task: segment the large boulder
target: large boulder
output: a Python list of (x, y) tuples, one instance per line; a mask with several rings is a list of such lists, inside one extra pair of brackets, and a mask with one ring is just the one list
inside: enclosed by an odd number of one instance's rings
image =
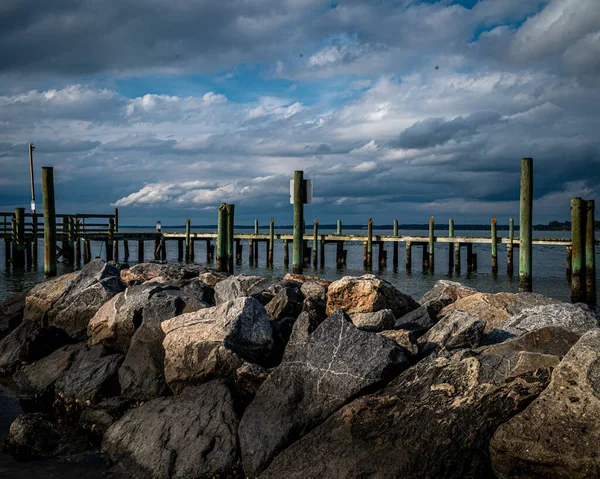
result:
[(526, 309), (538, 306), (550, 304), (557, 304), (560, 302), (537, 293), (497, 293), (493, 294), (487, 293), (476, 293), (455, 301), (442, 309), (438, 315), (439, 321), (450, 315), (456, 310), (463, 311), (478, 317), (486, 321), (485, 333), (488, 334), (497, 327), (505, 320), (514, 315)]
[(118, 461), (134, 475), (156, 479), (214, 477), (240, 477), (239, 447), (237, 438), (238, 418), (234, 408), (234, 399), (229, 388), (222, 381), (213, 381), (200, 386), (186, 388), (180, 396), (159, 398), (147, 402), (140, 407), (129, 411), (109, 428), (104, 437), (102, 448), (113, 461)]
[(33, 287), (25, 298), (24, 321), (30, 321), (37, 322), (41, 325), (47, 324), (47, 314), (56, 302), (60, 299), (77, 277), (79, 273), (69, 273), (53, 278), (44, 281)]
[(284, 355), (288, 360), (292, 357), (305, 354), (310, 334), (326, 319), (325, 306), (324, 302), (310, 298), (307, 298), (304, 302), (302, 311), (294, 323), (290, 337), (287, 343)]
[(357, 313), (351, 316), (351, 320), (356, 327), (362, 330), (376, 332), (382, 331), (394, 328), (396, 319), (393, 313), (390, 309), (384, 309), (376, 312), (362, 313)]
[[(500, 425), (525, 408), (548, 384), (552, 369), (560, 360), (559, 356), (538, 352), (535, 341), (513, 345), (512, 351), (505, 345), (499, 356), (492, 346), (477, 353), (466, 350), (429, 357), (402, 373), (380, 393), (356, 399), (332, 415), (323, 423), (279, 454), (260, 477), (293, 479), (310, 477), (379, 478), (396, 477), (405, 479), (436, 478), (475, 478), (494, 477), (488, 453), (489, 440)], [(541, 350), (548, 351), (554, 349), (546, 343)]]
[(298, 286), (285, 286), (280, 289), (268, 303), (266, 306), (266, 310), (268, 315), (271, 320), (276, 321), (285, 318), (291, 318), (295, 319), (300, 313), (303, 305), (304, 297)]
[(327, 291), (328, 285), (326, 286), (317, 281), (311, 280), (310, 281), (306, 281), (301, 284), (301, 291), (305, 298), (310, 298), (319, 300), (326, 301), (327, 297)]
[(574, 479), (600, 477), (600, 329), (595, 329), (586, 333), (572, 348), (553, 372), (551, 383), (529, 407), (498, 428), (490, 444), (493, 467), (497, 477), (507, 478)]
[(278, 366), (260, 387), (254, 400), (247, 408), (240, 424), (239, 433), (244, 469), (247, 475), (254, 476), (262, 471), (277, 453), (316, 426), (349, 400), (383, 383), (409, 365), (401, 348), (386, 338), (357, 329), (346, 314), (340, 310), (331, 315), (309, 336), (304, 358), (296, 356)]
[(28, 291), (25, 291), (12, 296), (0, 303), (0, 340), (21, 324), (24, 315), (25, 301)]
[(229, 302), (239, 298), (257, 295), (271, 286), (281, 281), (275, 278), (268, 278), (257, 276), (240, 275), (236, 276), (230, 276), (224, 280), (219, 282), (214, 286), (215, 296), (215, 301), (217, 305)]
[[(164, 367), (166, 381), (174, 392), (179, 392), (189, 383), (205, 381), (212, 378), (207, 374), (206, 360), (220, 360), (224, 356), (229, 355), (226, 350), (248, 361), (260, 363), (269, 357), (273, 344), (272, 328), (264, 307), (255, 298), (243, 297), (215, 307), (202, 309), (196, 312), (178, 316), (161, 324), (162, 329), (166, 335), (163, 344), (165, 355)], [(237, 364), (233, 370), (237, 369), (242, 364)]]
[(165, 352), (162, 344), (165, 337), (161, 324), (165, 321), (181, 314), (197, 311), (206, 305), (199, 302), (196, 298), (192, 298), (181, 291), (167, 290), (158, 292), (150, 297), (145, 304), (141, 313), (141, 325), (135, 331), (128, 347), (125, 359), (118, 373), (121, 387), (121, 393), (124, 397), (144, 401), (161, 395), (168, 391), (164, 373), (164, 364)]
[(397, 329), (399, 330), (386, 330), (376, 333), (387, 338), (393, 341), (403, 348), (406, 354), (410, 357), (417, 356), (419, 353), (419, 348), (418, 341), (416, 337), (414, 332), (409, 330)]
[(476, 290), (457, 282), (446, 280), (438, 280), (432, 288), (419, 299), (419, 304), (432, 310), (435, 315), (446, 306), (453, 303), (458, 300), (477, 293)]
[(100, 259), (96, 259), (86, 265), (72, 282), (68, 286), (63, 294), (52, 306), (47, 315), (47, 325), (56, 327), (63, 330), (75, 341), (82, 341), (87, 339), (87, 329), (90, 319), (94, 316), (101, 306), (118, 293), (123, 291), (124, 287), (120, 280), (119, 272), (113, 265), (106, 263)]
[(64, 425), (59, 425), (51, 421), (50, 417), (40, 413), (26, 413), (18, 416), (11, 425), (5, 444), (6, 450), (19, 460), (24, 461), (47, 458), (59, 455), (66, 455), (80, 453), (90, 449), (91, 445), (84, 435), (74, 429)]
[(175, 284), (183, 280), (198, 277), (200, 273), (205, 271), (204, 267), (192, 264), (188, 265), (152, 263), (141, 263), (133, 266), (133, 267), (121, 270), (120, 275), (122, 282), (127, 286), (139, 284), (161, 277), (164, 282), (171, 284)]
[(332, 283), (328, 288), (327, 315), (338, 309), (342, 309), (348, 314), (376, 312), (385, 309), (391, 309), (394, 316), (398, 318), (419, 307), (418, 303), (409, 296), (402, 293), (386, 281), (370, 274), (357, 277), (347, 276)]
[(581, 335), (590, 330), (598, 327), (599, 325), (597, 316), (589, 307), (581, 303), (577, 304), (561, 303), (539, 306), (527, 309), (503, 321), (490, 335), (490, 343), (497, 339), (502, 339), (515, 336), (549, 326), (559, 326)]
[(437, 322), (437, 317), (433, 309), (428, 306), (420, 306), (420, 307), (398, 319), (397, 318), (393, 328), (410, 330), (417, 336), (421, 336), (434, 326)]
[(38, 360), (51, 353), (60, 347), (70, 342), (69, 336), (63, 331), (54, 327), (44, 328), (37, 323), (33, 322), (24, 322), (0, 341), (0, 375), (11, 374), (22, 366)]
[(442, 348), (449, 349), (474, 348), (479, 346), (483, 338), (486, 323), (483, 319), (463, 311), (455, 310), (453, 313), (446, 317), (435, 325), (423, 336), (419, 340), (419, 348), (423, 355)]

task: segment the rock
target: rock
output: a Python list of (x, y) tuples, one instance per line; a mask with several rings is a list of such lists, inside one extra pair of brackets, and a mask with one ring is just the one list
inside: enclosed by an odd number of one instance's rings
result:
[(214, 288), (216, 284), (228, 278), (230, 276), (226, 273), (222, 273), (213, 271), (206, 272), (200, 273), (198, 277), (201, 282), (209, 287)]
[(302, 284), (306, 282), (316, 282), (322, 285), (326, 290), (331, 283), (331, 281), (326, 280), (322, 278), (312, 276), (297, 274), (291, 274), (289, 273), (284, 276), (283, 280), (295, 281)]
[(37, 323), (31, 322), (24, 322), (0, 341), (0, 375), (7, 374), (11, 374), (21, 366), (43, 358), (60, 347), (70, 342), (70, 338), (63, 331), (53, 327), (43, 328)]
[(188, 265), (149, 263), (140, 263), (130, 268), (122, 270), (120, 274), (121, 280), (126, 286), (131, 286), (136, 284), (140, 284), (158, 277), (162, 277), (164, 282), (171, 284), (175, 284), (185, 279), (189, 279), (200, 276), (198, 275), (206, 270), (201, 266), (192, 264)]
[(523, 333), (549, 326), (560, 326), (580, 335), (599, 326), (598, 319), (594, 312), (589, 309), (589, 307), (583, 304), (576, 304), (561, 303), (539, 306), (527, 309), (503, 321), (490, 335), (490, 343), (508, 337), (518, 336)]
[(396, 320), (394, 328), (410, 330), (414, 332), (416, 336), (421, 336), (434, 326), (437, 322), (437, 317), (433, 309), (428, 306), (420, 306), (420, 307)]
[(124, 289), (119, 277), (119, 271), (113, 266), (99, 259), (95, 259), (86, 265), (77, 276), (68, 286), (63, 294), (52, 306), (47, 315), (47, 324), (63, 330), (75, 341), (82, 341), (86, 339), (87, 327), (89, 322), (103, 304)]
[(214, 288), (205, 284), (205, 283), (198, 278), (181, 280), (180, 285), (180, 289), (189, 296), (194, 298), (200, 302), (205, 304), (206, 307), (215, 305)]
[(517, 351), (499, 356), (492, 354), (476, 354), (467, 350), (428, 357), (402, 373), (380, 393), (356, 399), (336, 412), (320, 425), (279, 454), (260, 479), (322, 477), (363, 478), (367, 477), (415, 479), (419, 478), (494, 478), (487, 450), (490, 439), (498, 426), (520, 411), (547, 386), (553, 367), (560, 361), (558, 357), (540, 353), (533, 347), (528, 351)]
[(480, 345), (483, 338), (486, 322), (478, 317), (463, 311), (455, 310), (452, 314), (446, 317), (435, 325), (423, 336), (418, 340), (421, 353), (428, 354), (434, 351), (443, 348), (448, 349), (475, 348)]
[(266, 308), (267, 314), (272, 321), (276, 321), (285, 318), (291, 318), (295, 319), (301, 312), (304, 299), (304, 295), (300, 292), (300, 288), (296, 287), (282, 287), (275, 295), (271, 301), (267, 304)]
[(351, 319), (354, 325), (359, 329), (366, 331), (370, 331), (377, 332), (393, 328), (396, 320), (393, 313), (389, 308), (375, 312), (367, 313), (357, 313), (351, 316)]
[(120, 390), (117, 376), (117, 372), (124, 358), (123, 354), (113, 354), (100, 344), (89, 349), (85, 347), (73, 361), (72, 365), (55, 383), (56, 396), (61, 399), (67, 409), (74, 405), (79, 408), (91, 405), (99, 402), (105, 398), (119, 395)]
[(29, 400), (46, 399), (53, 400), (55, 395), (55, 391), (54, 387), (55, 383), (64, 373), (70, 369), (74, 361), (82, 351), (86, 349), (85, 342), (73, 345), (67, 345), (60, 348), (50, 354), (17, 372), (13, 377), (19, 388), (19, 393), (22, 398)]
[(303, 295), (307, 298), (311, 298), (319, 300), (326, 301), (327, 297), (327, 287), (323, 286), (323, 284), (313, 280), (303, 282), (300, 289)]
[(259, 293), (281, 280), (274, 278), (267, 278), (256, 276), (239, 275), (237, 276), (230, 276), (224, 280), (217, 283), (214, 288), (215, 292), (215, 301), (217, 305), (223, 304), (239, 298), (251, 296)]
[(60, 426), (50, 420), (49, 416), (39, 413), (28, 413), (19, 415), (11, 425), (5, 445), (6, 449), (15, 457), (23, 462), (34, 459), (41, 459), (61, 455), (81, 453), (91, 448), (89, 441), (75, 430), (64, 426)]
[(400, 292), (389, 283), (372, 275), (365, 275), (358, 277), (347, 276), (332, 283), (328, 288), (327, 315), (338, 309), (344, 310), (347, 314), (352, 315), (359, 313), (377, 312), (383, 309), (391, 309), (395, 317), (401, 317), (419, 306), (411, 297)]
[(261, 385), (270, 374), (268, 370), (259, 365), (251, 363), (245, 362), (236, 371), (236, 382), (238, 386), (241, 389), (252, 395), (255, 395)]
[(510, 478), (525, 478), (580, 479), (600, 476), (600, 330), (594, 329), (584, 334), (565, 356), (553, 373), (550, 385), (522, 412), (500, 426), (491, 440), (490, 449), (493, 467), (497, 477)]
[(433, 287), (433, 288), (423, 295), (419, 301), (419, 305), (428, 307), (435, 316), (446, 306), (453, 303), (458, 300), (472, 295), (477, 293), (477, 291), (460, 283), (447, 280), (438, 280)]
[(200, 309), (200, 302), (180, 291), (165, 290), (150, 297), (143, 310), (141, 326), (134, 333), (124, 361), (118, 373), (121, 390), (121, 395), (127, 398), (143, 401), (165, 394), (168, 389), (164, 374), (164, 361), (165, 353), (162, 345), (165, 335), (161, 327), (162, 322), (184, 313), (192, 312)]
[(24, 315), (25, 301), (28, 291), (26, 291), (14, 295), (0, 303), (0, 340), (21, 324)]
[(101, 438), (115, 421), (121, 418), (132, 405), (130, 400), (120, 397), (112, 397), (102, 401), (96, 405), (81, 412), (79, 420), (79, 427), (89, 432), (97, 438)]
[(379, 332), (378, 334), (389, 339), (393, 341), (403, 348), (409, 357), (411, 356), (415, 356), (419, 353), (418, 342), (414, 332), (409, 330), (404, 330), (400, 329), (398, 330), (387, 330)]
[(549, 304), (558, 304), (559, 302), (539, 294), (533, 293), (498, 293), (494, 294), (484, 293), (476, 293), (458, 300), (442, 309), (438, 315), (438, 319), (440, 320), (450, 315), (456, 310), (463, 311), (479, 317), (486, 321), (485, 335), (489, 333), (509, 317), (519, 313), (525, 309), (537, 306)]
[(321, 301), (307, 298), (304, 302), (302, 311), (294, 323), (290, 337), (287, 343), (284, 355), (288, 360), (295, 356), (301, 356), (305, 354), (309, 336), (326, 318), (325, 309), (325, 303)]
[(260, 387), (254, 400), (247, 408), (240, 424), (239, 433), (244, 469), (248, 476), (254, 476), (267, 466), (274, 456), (292, 442), (305, 434), (324, 420), (347, 401), (383, 383), (408, 365), (405, 355), (395, 343), (383, 337), (357, 329), (343, 311), (337, 311), (323, 322), (309, 337), (305, 358), (301, 361), (296, 358), (285, 361), (275, 369)]
[(70, 273), (46, 280), (32, 288), (26, 297), (25, 301), (24, 316), (24, 321), (30, 321), (37, 322), (42, 326), (47, 324), (47, 313), (59, 298), (68, 290), (70, 286), (77, 277), (79, 273)]
[[(174, 392), (181, 391), (187, 384), (208, 379), (206, 361), (215, 364), (222, 364), (223, 350), (216, 354), (216, 350), (226, 349), (245, 360), (259, 363), (269, 357), (273, 344), (272, 326), (264, 308), (256, 299), (245, 297), (211, 308), (202, 309), (196, 312), (181, 315), (162, 323), (161, 327), (166, 334), (163, 344), (165, 351), (165, 377), (168, 384)], [(242, 364), (238, 364), (232, 369), (234, 371)], [(216, 371), (212, 366), (209, 370)]]
[(271, 321), (273, 340), (273, 345), (271, 353), (268, 359), (263, 363), (269, 367), (277, 366), (281, 362), (291, 335), (296, 318), (290, 317), (285, 317), (275, 321)]
[(234, 409), (234, 401), (230, 389), (221, 381), (213, 381), (200, 386), (186, 388), (180, 396), (154, 399), (128, 412), (108, 429), (103, 439), (103, 449), (113, 461), (120, 461), (133, 474), (156, 479), (211, 477), (240, 477), (239, 447), (237, 438), (238, 418)]

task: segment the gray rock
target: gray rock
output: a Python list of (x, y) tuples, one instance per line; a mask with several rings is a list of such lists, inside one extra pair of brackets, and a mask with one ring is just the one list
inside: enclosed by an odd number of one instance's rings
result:
[(68, 286), (63, 294), (52, 306), (47, 315), (47, 324), (63, 330), (75, 341), (81, 341), (87, 338), (87, 327), (89, 322), (102, 305), (118, 293), (123, 291), (124, 287), (120, 280), (119, 271), (113, 266), (99, 259), (96, 259), (86, 265), (72, 282)]
[(326, 318), (325, 309), (325, 303), (308, 297), (304, 302), (302, 311), (294, 323), (291, 334), (285, 349), (284, 356), (288, 360), (295, 356), (301, 356), (305, 354), (307, 349), (308, 339), (310, 335)]
[(399, 330), (387, 330), (379, 332), (378, 334), (387, 338), (393, 341), (403, 348), (406, 354), (410, 357), (417, 356), (419, 352), (418, 340), (414, 332), (409, 330), (397, 329)]
[(291, 335), (296, 318), (292, 317), (284, 317), (278, 320), (271, 321), (273, 340), (273, 346), (270, 354), (268, 358), (264, 363), (267, 367), (273, 367), (277, 365), (281, 362)]
[(346, 402), (370, 389), (382, 384), (408, 365), (405, 355), (395, 343), (383, 337), (357, 329), (343, 311), (337, 311), (323, 322), (309, 337), (305, 359), (287, 360), (277, 367), (260, 387), (254, 400), (247, 408), (240, 424), (239, 433), (244, 469), (247, 475), (254, 476), (267, 466), (274, 456), (288, 445), (315, 427)]
[(251, 395), (255, 395), (261, 385), (271, 373), (268, 370), (259, 365), (251, 363), (245, 362), (236, 371), (236, 384), (243, 390)]
[(422, 306), (396, 320), (394, 327), (396, 329), (404, 329), (413, 331), (416, 336), (421, 336), (434, 326), (437, 322), (437, 317), (434, 309), (429, 306)]
[(103, 449), (113, 461), (119, 461), (132, 472), (156, 479), (210, 477), (240, 477), (239, 447), (237, 438), (238, 418), (234, 409), (234, 400), (228, 387), (222, 381), (213, 381), (200, 386), (186, 388), (180, 396), (154, 399), (128, 412), (108, 429), (103, 439)]
[(25, 301), (28, 291), (26, 291), (14, 295), (0, 303), (0, 340), (21, 324), (24, 315)]
[[(245, 297), (211, 308), (202, 309), (194, 313), (184, 314), (162, 323), (161, 327), (166, 334), (163, 344), (165, 351), (165, 378), (171, 389), (176, 392), (181, 391), (188, 384), (208, 380), (207, 370), (212, 373), (219, 370), (219, 364), (235, 362), (228, 359), (224, 350), (229, 350), (236, 357), (259, 364), (269, 358), (273, 345), (272, 328), (264, 307), (254, 298)], [(238, 364), (232, 368), (233, 372), (242, 364)], [(232, 370), (227, 366), (227, 372)]]
[[(552, 370), (559, 361), (558, 357), (538, 352), (532, 342), (522, 345), (530, 350), (503, 351), (499, 357), (492, 352), (476, 354), (467, 350), (430, 356), (402, 373), (380, 393), (358, 398), (342, 408), (313, 430), (280, 453), (262, 475), (260, 479), (322, 477), (363, 478), (367, 477), (412, 479), (431, 478), (494, 478), (488, 452), (488, 444), (496, 429), (531, 402), (548, 384)], [(543, 350), (554, 349), (544, 343)]]
[(391, 309), (395, 317), (400, 317), (419, 307), (418, 303), (409, 296), (402, 293), (388, 282), (373, 275), (365, 275), (358, 277), (347, 276), (332, 283), (328, 288), (327, 303), (327, 315), (338, 309), (344, 310), (347, 314), (352, 315), (359, 313), (377, 312), (383, 309)]
[(5, 445), (6, 449), (15, 457), (23, 462), (34, 459), (42, 459), (59, 455), (74, 454), (84, 452), (92, 447), (88, 440), (74, 429), (59, 425), (51, 421), (49, 417), (40, 413), (28, 413), (19, 415), (11, 425)]
[(583, 304), (576, 304), (560, 303), (539, 306), (527, 309), (503, 321), (490, 335), (490, 342), (496, 338), (517, 336), (523, 333), (549, 326), (558, 326), (564, 328), (581, 335), (590, 330), (599, 327), (598, 319), (595, 313), (589, 309), (589, 307)]
[(189, 279), (197, 277), (202, 273), (206, 271), (206, 268), (193, 264), (186, 264), (188, 265), (167, 263), (168, 264), (154, 263), (141, 263), (129, 268), (122, 270), (120, 274), (121, 279), (126, 286), (130, 286), (143, 283), (160, 277), (168, 284), (177, 285), (183, 280)]
[(38, 323), (30, 322), (24, 322), (0, 341), (0, 375), (7, 374), (11, 374), (20, 367), (24, 365), (40, 359), (51, 353), (60, 347), (71, 341), (65, 332), (54, 327), (42, 328)]
[(419, 301), (419, 305), (428, 307), (435, 316), (446, 306), (453, 303), (459, 299), (475, 294), (477, 291), (460, 283), (447, 280), (438, 280), (432, 289), (423, 295)]
[(320, 300), (326, 302), (327, 296), (327, 288), (318, 282), (316, 281), (307, 281), (301, 284), (301, 292), (306, 298), (310, 298)]
[(102, 438), (111, 425), (123, 416), (127, 410), (131, 408), (132, 404), (130, 400), (120, 397), (112, 397), (102, 401), (96, 405), (82, 411), (80, 416), (78, 425), (82, 429), (90, 433), (97, 438)]
[(69, 273), (53, 278), (44, 281), (31, 289), (25, 299), (24, 317), (24, 321), (28, 321), (37, 322), (40, 326), (47, 325), (47, 316), (48, 312), (52, 307), (63, 295), (69, 288), (72, 282), (77, 278), (79, 273)]
[(593, 329), (584, 334), (578, 342), (573, 346), (553, 372), (551, 384), (522, 412), (500, 426), (494, 434), (489, 447), (494, 471), (497, 477), (507, 478), (578, 479), (600, 477), (600, 329)]
[(443, 348), (448, 349), (475, 348), (480, 345), (483, 338), (486, 322), (482, 319), (478, 317), (462, 311), (456, 310), (450, 315), (446, 317), (434, 326), (423, 336), (419, 340), (419, 346), (421, 353), (428, 354), (434, 351)]
[(359, 329), (366, 331), (378, 332), (393, 328), (396, 321), (394, 314), (389, 308), (375, 312), (365, 313), (357, 313), (351, 316), (351, 319), (354, 325)]
[(118, 373), (122, 396), (132, 399), (143, 401), (165, 394), (168, 389), (164, 374), (164, 361), (165, 353), (162, 345), (165, 335), (161, 327), (162, 322), (176, 316), (197, 310), (199, 305), (199, 301), (180, 291), (171, 291), (167, 290), (155, 294), (149, 298), (143, 310), (141, 326), (134, 333), (124, 361)]
[(78, 409), (97, 403), (105, 398), (119, 395), (120, 390), (117, 376), (117, 372), (124, 358), (123, 354), (113, 354), (102, 345), (98, 345), (89, 349), (85, 348), (75, 358), (71, 367), (56, 381), (55, 386), (56, 395), (64, 404), (68, 410), (74, 404)]
[(233, 300), (258, 294), (262, 291), (267, 289), (274, 284), (280, 281), (274, 278), (266, 278), (258, 276), (239, 275), (237, 276), (230, 276), (224, 280), (219, 282), (214, 286), (215, 296), (215, 301), (217, 305), (229, 302)]
[(200, 273), (198, 277), (201, 282), (214, 290), (215, 285), (220, 282), (228, 278), (230, 276), (226, 273), (224, 273), (213, 271), (209, 271)]
[(198, 278), (181, 280), (180, 287), (181, 291), (203, 303), (207, 306), (215, 306), (214, 288), (206, 284)]
[(300, 287), (282, 287), (275, 295), (271, 301), (267, 304), (266, 309), (268, 316), (273, 322), (284, 318), (291, 318), (295, 319), (301, 312), (304, 299), (304, 295), (300, 291)]

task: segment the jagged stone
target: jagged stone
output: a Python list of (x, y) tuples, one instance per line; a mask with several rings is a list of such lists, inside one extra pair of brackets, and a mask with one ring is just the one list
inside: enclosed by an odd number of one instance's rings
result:
[(247, 475), (254, 476), (267, 466), (274, 456), (292, 442), (308, 432), (351, 398), (383, 383), (409, 365), (402, 350), (392, 341), (380, 336), (357, 329), (341, 309), (329, 317), (309, 336), (306, 354), (301, 360), (297, 357), (285, 361), (275, 369), (260, 387), (254, 400), (247, 408), (240, 424), (239, 432), (244, 468)]
[(290, 337), (287, 343), (284, 355), (288, 360), (294, 356), (300, 356), (305, 354), (309, 336), (326, 318), (325, 307), (325, 303), (308, 297), (304, 302), (302, 311), (294, 323)]
[(47, 324), (47, 316), (48, 312), (58, 300), (68, 290), (70, 286), (77, 277), (79, 273), (70, 273), (46, 280), (32, 288), (26, 297), (25, 301), (24, 316), (23, 314), (24, 321), (31, 321), (39, 323), (42, 326)]
[(266, 290), (271, 286), (281, 281), (275, 278), (266, 278), (258, 276), (239, 275), (237, 276), (230, 276), (224, 280), (217, 283), (214, 288), (215, 292), (215, 301), (217, 305), (223, 304), (239, 298), (259, 295), (262, 291)]
[(243, 390), (252, 395), (255, 395), (261, 385), (271, 373), (268, 370), (259, 365), (252, 363), (244, 362), (236, 371), (236, 384)]
[(435, 325), (423, 336), (418, 340), (420, 352), (424, 354), (428, 354), (434, 351), (443, 348), (448, 349), (475, 348), (480, 345), (483, 338), (486, 322), (480, 318), (463, 311), (456, 310), (450, 315), (449, 315)]
[(453, 303), (458, 300), (477, 293), (476, 290), (457, 282), (446, 280), (438, 280), (433, 287), (433, 288), (423, 295), (419, 301), (419, 305), (427, 307), (436, 315), (446, 306)]
[(327, 287), (317, 281), (311, 280), (302, 283), (300, 288), (303, 295), (307, 298), (311, 298), (323, 301), (326, 301), (327, 297)]
[(128, 412), (108, 429), (103, 439), (103, 449), (113, 461), (117, 461), (134, 474), (157, 479), (209, 477), (213, 478), (240, 477), (239, 445), (237, 436), (238, 418), (234, 408), (234, 399), (229, 388), (221, 381), (213, 381), (200, 386), (186, 388), (179, 396), (154, 399)]
[(356, 327), (362, 330), (376, 332), (383, 331), (394, 327), (396, 320), (393, 313), (389, 308), (375, 312), (365, 313), (357, 313), (351, 316), (351, 320)]
[(416, 336), (421, 336), (434, 326), (437, 322), (437, 317), (433, 309), (428, 306), (420, 306), (420, 307), (396, 320), (394, 328), (399, 329), (404, 329), (413, 331)]
[(418, 342), (414, 332), (409, 330), (397, 329), (399, 330), (385, 330), (378, 333), (378, 334), (387, 338), (393, 341), (403, 348), (408, 355), (409, 356), (416, 356), (419, 352)]
[(21, 324), (24, 315), (25, 301), (28, 291), (25, 291), (12, 296), (0, 303), (0, 340)]
[(300, 288), (296, 286), (290, 287), (284, 286), (276, 293), (272, 299), (266, 306), (266, 310), (269, 317), (272, 321), (280, 320), (284, 318), (296, 318), (301, 312), (304, 299), (304, 295), (300, 292)]
[(185, 265), (153, 263), (140, 263), (130, 268), (124, 269), (120, 272), (121, 281), (127, 286), (140, 284), (162, 276), (164, 283), (174, 284), (186, 279), (190, 279), (198, 276), (206, 269), (198, 265)]
[(420, 306), (411, 297), (400, 292), (388, 282), (373, 275), (365, 275), (358, 277), (347, 276), (332, 283), (328, 288), (327, 315), (338, 309), (344, 310), (347, 314), (352, 315), (359, 313), (377, 312), (383, 309), (391, 309), (395, 317), (401, 317)]

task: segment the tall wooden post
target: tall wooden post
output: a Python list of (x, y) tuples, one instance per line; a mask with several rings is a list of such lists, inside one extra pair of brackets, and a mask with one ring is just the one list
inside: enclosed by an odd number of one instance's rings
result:
[(513, 249), (514, 231), (514, 219), (510, 217), (509, 222), (509, 242), (507, 245), (507, 275), (512, 276), (514, 271), (513, 260), (513, 253), (514, 247)]
[(473, 271), (474, 262), (473, 259), (473, 254), (472, 250), (473, 248), (471, 243), (467, 243), (466, 245), (467, 253), (467, 272), (469, 273)]
[(434, 257), (435, 255), (434, 250), (435, 246), (434, 227), (434, 217), (432, 216), (429, 221), (429, 269), (432, 273), (434, 270)]
[(178, 240), (177, 238), (177, 249), (178, 253), (177, 258), (178, 262), (179, 262), (183, 261), (184, 251), (184, 239), (179, 238)]
[[(195, 242), (194, 238), (191, 238), (190, 241), (190, 262), (192, 262), (192, 264), (195, 260)], [(212, 254), (211, 252), (211, 256), (212, 258)]]
[(33, 265), (37, 265), (38, 263), (38, 222), (36, 213), (32, 212), (32, 244), (31, 242), (32, 250), (32, 255)]
[[(393, 244), (393, 268), (395, 271), (398, 267), (398, 241), (394, 241)], [(398, 237), (398, 220), (394, 218), (393, 227), (393, 235), (394, 237)]]
[(498, 269), (497, 254), (497, 228), (496, 224), (497, 220), (494, 216), (491, 221), (491, 244), (492, 266), (492, 273), (497, 273)]
[(586, 203), (586, 212), (587, 216), (586, 221), (586, 237), (585, 241), (586, 245), (585, 255), (586, 289), (586, 302), (591, 305), (595, 305), (596, 301), (596, 276), (595, 253), (595, 200), (588, 200)]
[(114, 218), (110, 217), (109, 220), (108, 239), (106, 242), (106, 262), (113, 261), (113, 250), (114, 228)]
[(323, 235), (320, 240), (320, 267), (323, 269), (325, 266), (325, 246), (326, 242), (325, 240), (325, 236)]
[(287, 268), (289, 267), (289, 240), (285, 239), (283, 240), (284, 248), (284, 257), (283, 259), (284, 263), (284, 267)]
[(74, 217), (70, 216), (68, 218), (68, 232), (69, 256), (69, 260), (70, 264), (75, 265), (75, 246), (76, 240), (75, 221)]
[(249, 257), (249, 266), (254, 266), (254, 241), (251, 237), (248, 241)]
[(216, 260), (217, 270), (224, 273), (227, 269), (227, 260), (226, 256), (227, 246), (227, 211), (226, 204), (222, 203), (218, 210), (217, 236), (216, 249)]
[(428, 247), (428, 243), (422, 243), (422, 266), (423, 270), (428, 269), (429, 265)]
[(144, 241), (142, 240), (138, 240), (138, 263), (143, 263), (144, 261)]
[(566, 277), (568, 281), (571, 281), (572, 275), (572, 246), (567, 244), (566, 249)]
[(372, 267), (372, 250), (373, 222), (371, 217), (368, 222), (368, 226), (367, 231), (368, 229), (367, 246), (367, 265), (366, 263), (367, 268), (371, 269)]
[(53, 167), (42, 167), (42, 198), (44, 210), (44, 273), (45, 277), (51, 277), (56, 276), (57, 272), (56, 243), (56, 227), (55, 206), (54, 183)]
[[(68, 217), (63, 216), (61, 220), (62, 227), (61, 229), (62, 237), (61, 246), (63, 262), (69, 262), (69, 258), (70, 256), (68, 251), (69, 247), (68, 238)], [(111, 253), (112, 255), (112, 248)], [(108, 248), (108, 242), (107, 245)]]
[(532, 292), (532, 223), (533, 201), (533, 158), (523, 158), (521, 166), (520, 199), (520, 226), (519, 263), (519, 281), (518, 292)]
[[(337, 265), (341, 265), (345, 263), (344, 246), (344, 242), (342, 241), (337, 241), (336, 246), (336, 263)], [(336, 234), (338, 235), (342, 235), (342, 222), (341, 220), (337, 220), (337, 227)]]
[(15, 208), (15, 224), (13, 246), (13, 266), (19, 268), (24, 268), (25, 266), (25, 212), (24, 208)]
[(259, 224), (258, 219), (255, 219), (254, 222), (254, 235), (259, 234)]
[(582, 199), (578, 197), (571, 199), (571, 214), (572, 236), (572, 263), (571, 286), (571, 300), (574, 302), (580, 302), (586, 297), (582, 290), (582, 286), (585, 281), (585, 271), (583, 265), (583, 257), (585, 254), (585, 244), (584, 221), (582, 217), (583, 210), (582, 205)]
[(313, 225), (313, 245), (312, 264), (313, 268), (317, 268), (318, 260), (318, 219), (315, 219)]
[(454, 245), (455, 258), (454, 259), (454, 269), (456, 274), (460, 276), (461, 270), (461, 243), (459, 242), (455, 242)]
[(157, 235), (154, 242), (154, 260), (156, 261), (160, 260), (160, 255), (161, 241), (160, 234), (161, 228), (159, 227), (159, 223), (157, 223), (156, 230)]
[(90, 242), (88, 239), (84, 239), (83, 242), (83, 261), (85, 265), (91, 261), (91, 247)]
[(79, 266), (81, 263), (81, 248), (80, 227), (80, 220), (76, 218), (75, 219), (75, 254), (76, 262)]
[(124, 240), (123, 242), (124, 252), (124, 261), (127, 262), (128, 262), (130, 254), (128, 240)]
[(185, 240), (185, 256), (186, 262), (190, 262), (191, 260), (191, 219), (187, 217), (186, 221)]
[(235, 239), (235, 260), (236, 264), (241, 264), (242, 260), (242, 249), (243, 247), (241, 243), (241, 239)]
[[(448, 250), (448, 268), (449, 274), (452, 274), (453, 269), (454, 265), (454, 253), (455, 243), (449, 243)], [(453, 239), (454, 235), (454, 223), (453, 219), (449, 219), (449, 230), (448, 237)]]
[(234, 254), (235, 256), (234, 247), (234, 222), (235, 204), (226, 204), (227, 224), (227, 241), (226, 246), (227, 266), (227, 270), (228, 274), (234, 274)]
[(274, 218), (270, 218), (269, 233), (269, 243), (268, 258), (268, 262), (269, 266), (273, 266), (273, 262), (274, 260), (273, 256), (274, 248)]
[(405, 246), (406, 250), (406, 262), (405, 260), (406, 268), (407, 272), (410, 272), (412, 269), (412, 246), (410, 241), (407, 241)]
[(303, 246), (304, 210), (304, 184), (303, 171), (298, 170), (294, 172), (294, 195), (293, 199), (294, 203), (294, 218), (293, 241), (293, 274), (303, 274)]

